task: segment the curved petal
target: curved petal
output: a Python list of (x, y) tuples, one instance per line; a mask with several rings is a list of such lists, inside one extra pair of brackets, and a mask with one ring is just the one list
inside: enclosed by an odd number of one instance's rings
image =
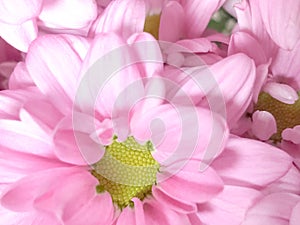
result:
[(265, 141), (269, 139), (273, 134), (277, 132), (277, 126), (276, 121), (273, 115), (270, 113), (266, 111), (255, 111), (253, 115), (252, 116), (253, 123), (252, 124), (252, 131), (255, 136), (261, 140)]
[(35, 86), (35, 85), (26, 67), (26, 64), (23, 62), (19, 62), (16, 66), (13, 72), (10, 77), (9, 82), (9, 88), (12, 89), (25, 89), (26, 87)]
[(204, 224), (221, 224), (240, 225), (243, 221), (248, 210), (261, 196), (260, 192), (254, 189), (244, 187), (225, 185), (223, 191), (209, 202), (198, 206), (198, 216)]
[(275, 181), (286, 174), (292, 166), (292, 158), (290, 157), (284, 152), (268, 144), (245, 138), (240, 138), (232, 136), (228, 141), (226, 148), (220, 156), (212, 164), (212, 166), (222, 178), (226, 184), (246, 185), (247, 187), (258, 186), (264, 187)]
[(300, 202), (293, 208), (292, 213), (290, 219), (290, 225), (297, 225), (298, 222), (299, 224), (300, 218)]
[(22, 1), (14, 0), (1, 0), (0, 3), (0, 21), (5, 23), (12, 24), (20, 24), (24, 22), (37, 16), (40, 12), (42, 4), (43, 1), (39, 0), (26, 0)]
[(298, 126), (300, 125), (296, 126), (292, 128), (287, 128), (284, 130), (283, 130), (282, 134), (282, 138), (285, 140), (293, 142), (295, 144), (300, 144), (300, 126)]
[[(170, 1), (163, 7), (160, 18), (159, 31), (159, 40), (171, 42), (175, 42), (180, 39), (182, 38), (184, 30), (184, 11), (182, 7), (178, 2), (174, 1)], [(172, 27), (171, 29), (169, 28)]]
[[(72, 101), (76, 92), (80, 69), (82, 63), (80, 58), (74, 50), (72, 45), (68, 42), (68, 35), (45, 35), (36, 40), (31, 46), (26, 59), (26, 66), (32, 78), (43, 94), (45, 94), (51, 101), (64, 115), (71, 111)], [(79, 37), (77, 41), (82, 42)]]
[(263, 1), (258, 1), (260, 10), (262, 17), (264, 23), (267, 31), (274, 41), (281, 47), (285, 49), (291, 50), (296, 44), (300, 37), (300, 30), (298, 29), (300, 26), (300, 2), (292, 0), (278, 0), (274, 6), (273, 0), (267, 0)]
[(297, 93), (291, 86), (284, 84), (272, 82), (267, 82), (263, 87), (263, 91), (268, 93), (269, 94), (274, 98), (281, 102), (282, 102), (286, 104), (294, 104), (298, 99), (298, 95)]
[(15, 47), (17, 49), (23, 52), (27, 52), (30, 45), (33, 40), (37, 38), (38, 29), (35, 21), (33, 20), (28, 20), (21, 24), (13, 25), (9, 25), (2, 23), (0, 23), (0, 36), (5, 40), (11, 45)]
[(39, 15), (39, 19), (43, 24), (44, 26), (52, 28), (80, 29), (86, 27), (96, 18), (97, 14), (97, 6), (94, 0), (89, 0), (85, 1), (75, 0), (63, 0), (57, 1), (47, 0), (43, 0), (43, 7), (41, 12)]
[(119, 34), (124, 38), (127, 38), (133, 34), (136, 33), (142, 32), (143, 30), (145, 19), (146, 18), (145, 5), (144, 1), (134, 0), (116, 0), (111, 2), (100, 16), (95, 22), (92, 29), (90, 34), (93, 36), (99, 33), (107, 32), (115, 32)]

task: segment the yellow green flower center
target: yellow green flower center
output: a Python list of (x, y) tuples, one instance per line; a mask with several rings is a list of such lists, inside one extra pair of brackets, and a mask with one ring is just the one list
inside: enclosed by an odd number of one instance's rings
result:
[(111, 145), (107, 146), (105, 154), (101, 160), (95, 164), (92, 173), (98, 180), (99, 184), (96, 189), (100, 193), (105, 191), (109, 192), (114, 203), (121, 209), (125, 207), (133, 205), (132, 198), (136, 197), (142, 200), (147, 196), (151, 194), (152, 186), (156, 184), (156, 176), (159, 169), (159, 165), (152, 156), (153, 146), (149, 141), (143, 145), (139, 144), (133, 137), (129, 137), (123, 142), (118, 142), (115, 137)]
[[(297, 125), (300, 125), (300, 98), (293, 104), (286, 104), (279, 101), (268, 94), (263, 92), (259, 96), (258, 101), (255, 107), (254, 111), (258, 110), (262, 111), (266, 111), (272, 114), (274, 117), (276, 121), (277, 127), (277, 133), (274, 134), (270, 139), (274, 141), (275, 142), (280, 142), (282, 138), (281, 134), (284, 129), (288, 128), (292, 128)], [(298, 94), (300, 97), (300, 92)]]
[(155, 14), (147, 16), (145, 21), (144, 28), (144, 32), (147, 32), (151, 34), (158, 40), (159, 36), (160, 17), (160, 14)]

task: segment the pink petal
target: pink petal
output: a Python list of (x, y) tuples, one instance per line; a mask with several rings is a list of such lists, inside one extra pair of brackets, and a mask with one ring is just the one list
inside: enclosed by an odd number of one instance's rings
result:
[(295, 144), (300, 144), (300, 126), (298, 126), (300, 125), (296, 126), (292, 128), (287, 128), (282, 132), (282, 136), (285, 140), (293, 142)]
[(133, 198), (132, 200), (134, 203), (135, 214), (136, 224), (139, 225), (144, 225), (146, 224), (145, 219), (144, 211), (143, 206), (144, 203), (139, 199), (137, 198)]
[(87, 203), (81, 208), (76, 215), (69, 220), (64, 223), (67, 225), (78, 225), (87, 224), (91, 225), (106, 224), (110, 224), (113, 220), (114, 207), (112, 203), (112, 199), (108, 193), (106, 193), (94, 197), (91, 201)]
[(257, 66), (256, 71), (256, 77), (254, 86), (253, 91), (253, 100), (256, 104), (257, 103), (259, 95), (262, 90), (262, 88), (265, 83), (267, 79), (269, 69), (269, 65), (271, 61), (270, 59), (269, 62), (265, 64), (260, 64), (262, 65)]
[(57, 168), (44, 171), (40, 171), (36, 173), (26, 177), (16, 182), (7, 189), (3, 195), (1, 199), (1, 204), (5, 207), (14, 211), (28, 211), (34, 209), (34, 203), (36, 199), (37, 199), (46, 193), (50, 191), (60, 187), (61, 180), (70, 175), (76, 173), (81, 170), (73, 168)]
[(281, 143), (280, 147), (294, 158), (294, 162), (297, 167), (300, 167), (300, 145), (297, 145), (289, 141), (285, 141), (284, 138)]
[(183, 200), (174, 199), (174, 197), (170, 196), (167, 192), (161, 189), (157, 188), (153, 188), (152, 191), (152, 193), (155, 199), (161, 203), (166, 205), (171, 209), (177, 212), (185, 214), (189, 213), (193, 213), (197, 211), (197, 208), (195, 203), (187, 202), (183, 202)]
[(189, 24), (186, 27), (187, 37), (190, 38), (200, 37), (207, 26), (211, 17), (220, 6), (221, 2), (225, 2), (224, 1), (216, 0), (205, 0), (200, 2), (196, 0), (186, 0), (188, 1), (183, 1), (183, 6), (185, 13), (185, 24)]
[(129, 225), (127, 224), (134, 225), (139, 225), (137, 224), (136, 223), (136, 222), (134, 210), (129, 207), (127, 207), (123, 209), (120, 214), (117, 221), (116, 225)]
[(91, 31), (91, 35), (93, 36), (99, 33), (104, 33), (115, 32), (121, 35), (122, 37), (127, 38), (134, 33), (138, 33), (143, 31), (144, 23), (146, 15), (145, 14), (145, 5), (144, 1), (134, 0), (119, 0), (115, 1), (112, 1), (100, 16), (95, 22)]
[(90, 165), (100, 160), (104, 153), (104, 148), (100, 144), (95, 142), (89, 135), (94, 131), (93, 128), (95, 128), (94, 122), (94, 118), (83, 114), (81, 115), (77, 115), (73, 121), (71, 117), (64, 118), (58, 125), (55, 130), (53, 139), (55, 144), (55, 154), (60, 160), (77, 165)]
[[(172, 198), (180, 202), (181, 201), (184, 203), (189, 202), (198, 203), (202, 203), (207, 201), (222, 191), (223, 187), (223, 182), (215, 172), (215, 171), (208, 167), (205, 171), (201, 172), (199, 171), (200, 161), (190, 161), (182, 170), (176, 173), (172, 176), (166, 180), (159, 182), (157, 188), (163, 192), (168, 194)], [(158, 180), (165, 179), (160, 177), (159, 175)]]
[[(163, 8), (161, 13), (159, 29), (159, 40), (171, 42), (175, 42), (180, 39), (183, 35), (184, 23), (184, 12), (181, 5), (178, 2), (174, 1), (169, 1)], [(169, 28), (172, 27), (171, 29)]]
[(39, 14), (41, 8), (42, 2), (41, 0), (26, 0), (22, 1), (14, 0), (3, 0), (1, 1), (0, 2), (0, 21), (5, 23), (12, 24), (20, 24), (26, 21), (35, 17)]
[(39, 38), (32, 44), (26, 59), (26, 66), (32, 78), (41, 91), (43, 92), (62, 113), (66, 113), (70, 112), (72, 104), (71, 100), (74, 98), (76, 92), (80, 69), (81, 64), (81, 60), (68, 41), (68, 36), (55, 36), (47, 35)]
[[(257, 223), (255, 224), (288, 224), (287, 222), (290, 218), (291, 212), (295, 206), (299, 201), (299, 196), (287, 193), (275, 193), (265, 197), (261, 200), (251, 209), (248, 212), (245, 224), (250, 225), (250, 220), (252, 222), (256, 221)], [(279, 221), (283, 221), (280, 223), (274, 223), (273, 220), (276, 219)], [(264, 221), (264, 223), (261, 223), (260, 220)]]
[(259, 5), (263, 21), (267, 30), (269, 34), (276, 43), (281, 47), (285, 49), (291, 50), (296, 44), (300, 37), (300, 30), (298, 29), (300, 26), (300, 2), (292, 0), (281, 0), (277, 1), (275, 5), (274, 5), (272, 0), (268, 0), (264, 1), (259, 1)]
[(254, 189), (244, 187), (225, 185), (223, 191), (209, 202), (205, 204), (198, 205), (198, 215), (201, 220), (204, 224), (217, 224), (240, 225), (243, 221), (246, 214), (248, 210), (261, 196), (260, 192)]
[(19, 62), (16, 66), (13, 72), (10, 77), (9, 84), (9, 88), (12, 89), (25, 89), (26, 87), (35, 86), (33, 81), (29, 74), (25, 63), (23, 62)]
[[(263, 187), (273, 182), (286, 174), (292, 166), (292, 159), (284, 152), (270, 145), (250, 139), (233, 137), (233, 135), (229, 140), (226, 148), (220, 156), (212, 164), (212, 166), (227, 184), (245, 184), (249, 187), (254, 186), (261, 186)], [(257, 165), (264, 165), (262, 166)]]
[(300, 219), (300, 202), (293, 208), (292, 213), (290, 219), (290, 225), (297, 225), (299, 223)]
[(186, 215), (177, 213), (163, 205), (155, 201), (150, 201), (149, 203), (145, 204), (144, 203), (144, 208), (146, 225), (162, 225), (160, 224), (169, 225), (177, 225), (190, 224), (188, 219)]
[(47, 27), (57, 28), (79, 29), (87, 26), (96, 18), (97, 14), (97, 7), (96, 3), (92, 0), (88, 0), (83, 2), (79, 0), (63, 0), (59, 1), (45, 0), (43, 2), (43, 7), (41, 12), (39, 16), (40, 21), (42, 21), (43, 25)]
[(287, 104), (294, 104), (298, 99), (298, 95), (297, 93), (291, 86), (284, 84), (272, 82), (268, 82), (270, 83), (265, 84), (263, 88), (263, 92), (264, 91), (271, 95), (271, 96), (279, 101), (280, 101)]
[(300, 175), (298, 170), (296, 166), (292, 166), (288, 173), (286, 174), (282, 177), (274, 182), (270, 185), (266, 187), (263, 191), (264, 194), (269, 194), (277, 192), (284, 192), (293, 193), (299, 195), (300, 193), (300, 189), (298, 188), (300, 185)]
[(234, 7), (235, 4), (240, 2), (240, 0), (227, 0), (223, 6), (224, 9), (233, 16), (236, 17), (236, 13)]
[(255, 136), (261, 140), (266, 141), (264, 140), (268, 140), (273, 134), (277, 132), (277, 126), (276, 121), (273, 115), (270, 113), (266, 111), (255, 111), (253, 115), (252, 116), (253, 123), (252, 124), (252, 131)]
[(64, 164), (55, 159), (51, 159), (31, 154), (23, 153), (10, 150), (1, 147), (0, 158), (0, 170), (1, 182), (9, 183), (14, 182), (23, 177), (34, 173), (37, 171), (45, 170), (64, 166)]
[(2, 23), (0, 23), (0, 33), (1, 37), (5, 40), (11, 45), (17, 49), (24, 52), (27, 52), (30, 44), (37, 36), (37, 26), (35, 21), (33, 20), (29, 20), (21, 24), (15, 25), (9, 25)]
[(263, 46), (262, 47), (258, 40), (248, 33), (244, 32), (237, 32), (232, 35), (230, 40), (228, 54), (230, 55), (235, 54), (240, 52), (244, 53), (250, 57), (255, 61), (256, 65), (259, 65), (267, 62), (267, 58), (264, 51)]
[(274, 58), (271, 66), (271, 70), (274, 76), (283, 82), (287, 83), (293, 87), (298, 90), (300, 87), (300, 82), (298, 74), (300, 73), (300, 70), (296, 63), (300, 60), (300, 41), (298, 41), (295, 47), (291, 50), (279, 49), (277, 54), (275, 58)]
[(30, 127), (27, 123), (19, 121), (9, 120), (0, 120), (0, 128), (1, 134), (0, 145), (7, 148), (17, 151), (25, 153), (29, 153), (41, 156), (53, 158), (53, 147), (51, 137), (47, 134), (41, 129), (35, 125)]

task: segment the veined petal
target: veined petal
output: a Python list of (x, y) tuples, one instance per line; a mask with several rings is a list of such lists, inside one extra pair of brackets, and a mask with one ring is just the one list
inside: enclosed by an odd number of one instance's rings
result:
[(42, 4), (43, 0), (26, 0), (22, 1), (14, 0), (1, 0), (0, 3), (0, 21), (5, 23), (12, 24), (20, 24), (24, 22), (37, 16), (39, 13), (41, 9)]
[(268, 144), (245, 138), (239, 138), (232, 136), (229, 140), (225, 149), (221, 155), (212, 163), (212, 167), (215, 168), (226, 184), (245, 185), (249, 187), (254, 186), (259, 186), (264, 187), (275, 181), (286, 174), (292, 166), (292, 158), (290, 157), (284, 152)]
[(255, 136), (261, 140), (265, 141), (269, 139), (273, 134), (277, 132), (277, 126), (276, 121), (273, 115), (270, 113), (266, 111), (255, 111), (253, 115), (252, 116), (253, 123), (252, 124), (252, 131)]
[(118, 0), (116, 1), (112, 1), (107, 7), (94, 24), (91, 33), (92, 37), (93, 36), (99, 33), (105, 32), (106, 33), (111, 32), (115, 32), (121, 35), (122, 37), (127, 38), (133, 34), (138, 33), (143, 31), (144, 24), (146, 16), (146, 10), (144, 1), (136, 0)]
[(13, 25), (8, 25), (4, 23), (0, 23), (0, 36), (10, 44), (19, 50), (23, 52), (27, 52), (30, 44), (37, 36), (38, 29), (35, 21), (33, 20), (28, 20), (21, 24)]
[(274, 41), (281, 47), (285, 49), (290, 50), (295, 46), (298, 41), (300, 37), (300, 30), (298, 29), (300, 26), (300, 2), (292, 0), (282, 0), (276, 1), (276, 4), (274, 6), (274, 1), (270, 0), (266, 0), (264, 1), (258, 1), (261, 14), (264, 23), (267, 31)]
[[(52, 102), (62, 113), (66, 114), (71, 111), (72, 101), (75, 95), (77, 88), (77, 86), (81, 64), (81, 60), (68, 41), (68, 35), (45, 35), (38, 39), (32, 44), (26, 59), (26, 66), (31, 76), (35, 83), (39, 88)], [(82, 42), (79, 37), (77, 41)]]
[(61, 1), (43, 0), (43, 7), (41, 12), (39, 16), (40, 21), (42, 21), (43, 25), (47, 27), (54, 28), (80, 29), (81, 28), (86, 27), (96, 18), (97, 14), (97, 6), (94, 0), (89, 0), (84, 1), (76, 0), (59, 0)]

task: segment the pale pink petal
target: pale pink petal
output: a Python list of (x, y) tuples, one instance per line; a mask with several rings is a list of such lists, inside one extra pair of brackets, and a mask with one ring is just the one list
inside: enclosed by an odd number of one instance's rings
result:
[(242, 0), (227, 0), (223, 6), (224, 9), (233, 16), (236, 17), (236, 13), (234, 7), (235, 4), (240, 2)]
[(189, 24), (186, 27), (187, 37), (190, 38), (200, 37), (203, 32), (207, 26), (211, 17), (220, 6), (221, 2), (225, 2), (224, 1), (218, 0), (205, 0), (200, 2), (196, 0), (186, 0), (188, 1), (183, 1), (183, 6), (185, 13), (185, 24)]
[(299, 76), (300, 70), (297, 62), (300, 60), (300, 41), (298, 41), (297, 45), (291, 50), (285, 50), (280, 48), (276, 56), (273, 60), (271, 67), (271, 69), (273, 76), (285, 83), (290, 84), (290, 85), (298, 90), (300, 87), (300, 83)]
[(0, 213), (1, 223), (5, 224), (6, 225), (29, 225), (27, 224), (34, 225), (41, 225), (39, 224), (48, 225), (62, 225), (62, 224), (58, 219), (51, 215), (41, 212), (32, 211), (30, 212), (23, 212), (21, 213), (8, 210), (2, 207), (0, 207)]
[(237, 32), (232, 35), (230, 40), (228, 54), (230, 55), (242, 52), (243, 53), (244, 53), (250, 57), (255, 61), (256, 65), (259, 65), (267, 62), (267, 58), (264, 51), (263, 46), (262, 47), (258, 40), (248, 33), (244, 32)]
[(9, 84), (9, 88), (12, 89), (24, 89), (27, 87), (31, 86), (35, 86), (35, 85), (27, 70), (26, 65), (24, 62), (19, 62), (16, 66), (13, 72), (10, 77)]
[(5, 40), (11, 45), (15, 47), (17, 49), (23, 52), (27, 52), (30, 44), (37, 36), (37, 26), (35, 21), (33, 20), (29, 20), (21, 24), (15, 25), (9, 25), (2, 23), (0, 23), (0, 36)]
[(55, 148), (54, 150), (55, 154), (60, 160), (77, 165), (90, 165), (100, 160), (104, 153), (104, 147), (98, 143), (93, 140), (90, 136), (95, 130), (94, 118), (84, 114), (79, 114), (77, 113), (75, 117), (67, 117), (62, 120), (57, 126), (55, 130), (53, 135), (53, 139), (55, 144)]
[(183, 214), (180, 214), (155, 201), (151, 201), (144, 204), (144, 208), (146, 225), (162, 225), (160, 224), (169, 225), (191, 225), (187, 216)]
[(163, 8), (161, 13), (159, 29), (159, 40), (171, 42), (175, 42), (181, 38), (182, 38), (184, 29), (184, 12), (182, 7), (178, 2), (174, 1), (169, 1)]
[(266, 111), (260, 111), (256, 110), (252, 116), (252, 121), (253, 119), (252, 126), (252, 131), (255, 136), (261, 140), (265, 141), (269, 139), (273, 134), (277, 132), (277, 126), (276, 121), (273, 115), (270, 113)]
[(134, 0), (118, 0), (116, 1), (112, 1), (100, 16), (95, 22), (90, 32), (90, 35), (94, 36), (99, 33), (106, 32), (115, 32), (121, 35), (122, 37), (127, 38), (133, 34), (138, 33), (143, 31), (144, 23), (146, 16), (145, 5), (144, 1)]
[(290, 141), (294, 143), (295, 144), (300, 144), (300, 125), (296, 126), (292, 128), (286, 128), (282, 133), (282, 138), (288, 141)]
[(291, 86), (284, 84), (272, 82), (269, 82), (263, 86), (263, 91), (268, 93), (269, 94), (274, 98), (286, 104), (294, 104), (298, 99), (298, 95), (297, 93)]
[(256, 204), (253, 208), (248, 211), (246, 219), (243, 225), (257, 224), (261, 225), (262, 224), (276, 224), (281, 225), (285, 224), (287, 225), (292, 211), (295, 206), (299, 201), (299, 196), (287, 193), (275, 193), (265, 197)]
[(290, 157), (284, 152), (268, 144), (245, 138), (239, 138), (232, 136), (228, 141), (226, 148), (223, 152), (212, 164), (212, 166), (222, 178), (226, 184), (238, 184), (236, 185), (246, 184), (249, 186), (259, 186), (263, 187), (273, 182), (286, 174), (292, 166), (292, 158)]
[(26, 177), (20, 180), (9, 186), (9, 187), (3, 194), (1, 200), (1, 204), (5, 207), (14, 211), (26, 211), (34, 209), (34, 204), (35, 200), (48, 192), (60, 187), (61, 180), (62, 180), (66, 177), (76, 173), (80, 172), (80, 169), (73, 168), (59, 168), (51, 169), (44, 171), (40, 171), (36, 173)]
[(280, 47), (291, 50), (296, 44), (300, 37), (300, 30), (298, 29), (300, 26), (300, 2), (292, 0), (280, 0), (275, 3), (271, 0), (266, 0), (264, 1), (258, 1), (263, 21), (267, 30), (269, 34), (272, 38)]
[(255, 83), (253, 89), (253, 100), (256, 104), (257, 103), (259, 95), (262, 90), (262, 88), (266, 81), (268, 76), (269, 66), (269, 65), (271, 61), (270, 59), (269, 62), (265, 64), (260, 64), (262, 65), (257, 66), (256, 71), (256, 76)]
[(117, 221), (116, 225), (129, 225), (127, 224), (134, 225), (139, 225), (137, 224), (136, 223), (135, 214), (134, 209), (130, 208), (131, 207), (127, 207), (123, 209), (120, 214)]
[(292, 166), (291, 168), (285, 176), (284, 176), (272, 183), (264, 189), (261, 191), (265, 194), (269, 194), (277, 192), (284, 192), (293, 193), (299, 195), (300, 193), (300, 188), (299, 190), (300, 182), (300, 176), (299, 171), (296, 166)]
[(155, 199), (156, 200), (162, 204), (164, 204), (168, 206), (171, 209), (177, 212), (186, 214), (189, 213), (193, 213), (197, 211), (197, 208), (195, 203), (189, 202), (185, 202), (182, 200), (174, 199), (174, 197), (170, 196), (169, 193), (161, 189), (157, 188), (153, 188), (152, 191), (152, 193)]
[(26, 59), (26, 66), (31, 76), (35, 83), (39, 88), (52, 102), (62, 113), (67, 113), (71, 111), (72, 101), (71, 101), (74, 97), (77, 89), (77, 85), (81, 64), (81, 60), (68, 41), (68, 35), (58, 36), (45, 35), (39, 38), (32, 44)]
[(259, 42), (263, 48), (267, 57), (267, 58), (272, 57), (273, 57), (276, 52), (278, 48), (278, 47), (272, 40), (269, 36), (266, 30), (262, 19), (262, 15), (259, 8), (259, 4), (260, 0), (253, 0), (249, 1), (240, 1), (242, 2), (235, 5), (235, 9), (237, 14), (238, 24), (241, 31), (244, 31), (250, 33), (255, 36), (255, 37)]
[[(176, 173), (170, 169), (170, 172), (174, 172), (174, 175), (164, 181), (160, 182), (157, 188), (163, 192), (168, 194), (172, 198), (180, 202), (181, 200), (184, 204), (185, 202), (202, 203), (208, 201), (222, 191), (223, 187), (223, 183), (222, 181), (215, 171), (208, 167), (205, 171), (201, 172), (199, 171), (200, 167), (200, 161), (190, 161), (182, 170)], [(158, 180), (163, 179), (160, 175), (158, 175)]]
[(137, 198), (133, 198), (132, 200), (134, 204), (135, 213), (135, 217), (136, 223), (138, 225), (144, 225), (146, 224), (145, 219), (144, 211), (143, 206), (144, 203), (139, 199)]
[(300, 200), (299, 203), (293, 208), (292, 213), (290, 219), (290, 225), (297, 225), (299, 223), (300, 219)]
[(248, 210), (261, 196), (260, 192), (254, 189), (244, 187), (225, 185), (223, 191), (209, 202), (205, 204), (200, 204), (198, 207), (198, 215), (201, 220), (205, 224), (218, 224), (222, 220), (222, 224), (235, 225), (240, 225), (244, 218)]
[(35, 126), (30, 127), (29, 125), (25, 123), (20, 121), (8, 120), (0, 120), (0, 128), (1, 134), (0, 145), (7, 148), (17, 151), (25, 153), (29, 153), (46, 157), (53, 158), (53, 147), (51, 137), (42, 130)]
[(12, 24), (20, 24), (26, 21), (35, 17), (39, 14), (41, 8), (42, 2), (41, 0), (26, 0), (22, 1), (14, 0), (1, 0), (0, 3), (0, 21), (5, 23)]
[(126, 127), (127, 127), (129, 111), (133, 104), (144, 95), (144, 89), (141, 78), (141, 75), (135, 62), (136, 58), (133, 45), (124, 45), (127, 43), (114, 33), (110, 33), (108, 34), (101, 34), (96, 37), (87, 56), (82, 71), (84, 78), (82, 82), (82, 86), (78, 89), (77, 96), (78, 99), (77, 104), (89, 114), (93, 114), (94, 108), (105, 118), (115, 118), (115, 123), (116, 133), (123, 137), (127, 135)]
[(97, 14), (97, 7), (96, 3), (92, 0), (83, 1), (77, 0), (59, 0), (61, 1), (43, 0), (43, 7), (41, 13), (39, 14), (39, 18), (42, 22), (44, 26), (54, 28), (60, 28), (79, 29), (87, 26), (96, 18)]
[(300, 167), (300, 145), (297, 145), (289, 141), (285, 141), (284, 138), (281, 143), (280, 147), (284, 150), (294, 158), (294, 162), (299, 169)]
[(132, 45), (135, 56), (135, 61), (140, 63), (138, 65), (141, 76), (146, 77), (151, 77), (155, 75), (160, 74), (163, 70), (163, 60), (161, 50), (159, 44), (153, 37), (153, 36), (147, 33), (137, 33), (139, 34), (134, 34), (127, 39), (128, 44)]
[(92, 225), (105, 224), (109, 224), (112, 222), (114, 210), (114, 205), (113, 207), (111, 196), (107, 193), (93, 197), (95, 198), (91, 200), (91, 201), (87, 203), (81, 208), (76, 215), (64, 223), (67, 225), (78, 225), (87, 224)]
[(6, 149), (1, 147), (0, 158), (0, 170), (1, 182), (9, 183), (14, 182), (23, 177), (29, 175), (38, 171), (64, 166), (64, 164), (59, 161), (55, 159), (51, 159), (35, 155), (28, 153), (23, 153)]

